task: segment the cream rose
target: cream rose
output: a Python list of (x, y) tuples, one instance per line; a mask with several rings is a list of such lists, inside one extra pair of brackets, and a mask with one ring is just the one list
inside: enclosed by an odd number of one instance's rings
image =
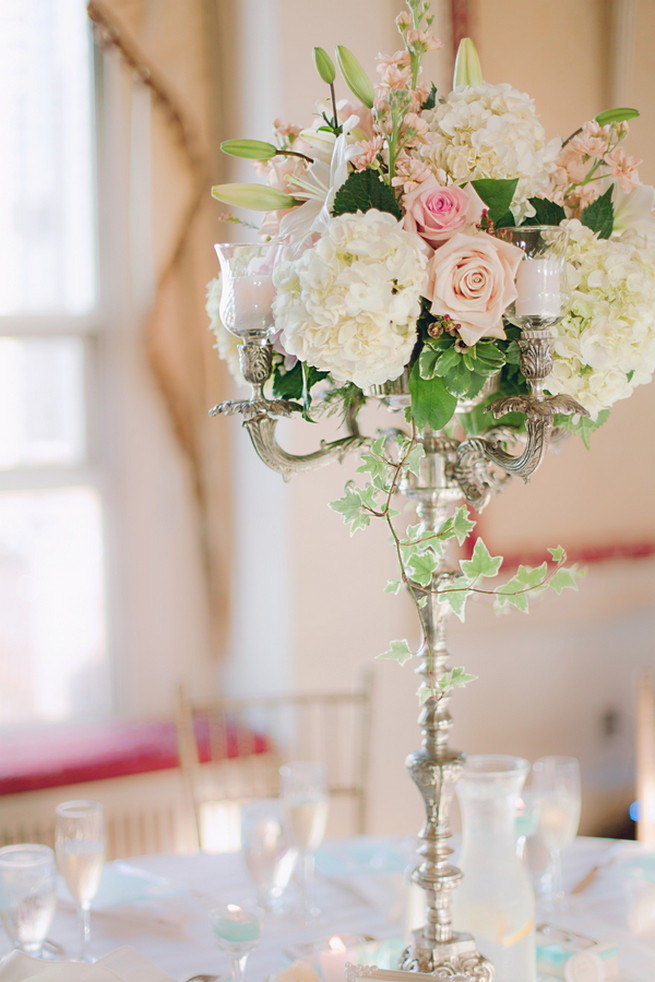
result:
[(431, 312), (437, 316), (448, 315), (458, 326), (460, 337), (470, 347), (483, 337), (505, 338), (502, 320), (504, 311), (517, 295), (514, 279), (523, 255), (519, 248), (485, 233), (467, 234), (459, 232), (437, 250), (428, 265), (428, 287), (426, 296), (431, 302)]
[(441, 186), (433, 175), (403, 196), (403, 205), (405, 212), (403, 225), (409, 231), (415, 233), (432, 246), (437, 247), (466, 225), (479, 223), (485, 205), (470, 184), (461, 189), (458, 185)]

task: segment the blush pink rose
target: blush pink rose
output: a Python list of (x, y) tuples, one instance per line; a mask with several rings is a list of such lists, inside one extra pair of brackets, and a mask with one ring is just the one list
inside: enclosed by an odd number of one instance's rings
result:
[(466, 345), (471, 346), (483, 337), (505, 338), (502, 320), (504, 311), (517, 295), (514, 280), (524, 253), (519, 248), (485, 233), (473, 234), (457, 233), (433, 254), (428, 266), (428, 284), (426, 296), (431, 302), (431, 312), (437, 316), (449, 315), (458, 326), (460, 336)]
[(485, 205), (470, 184), (463, 188), (453, 185), (440, 187), (435, 177), (432, 176), (404, 195), (403, 204), (405, 211), (404, 226), (407, 230), (417, 234), (433, 247), (437, 247), (466, 225), (479, 223)]

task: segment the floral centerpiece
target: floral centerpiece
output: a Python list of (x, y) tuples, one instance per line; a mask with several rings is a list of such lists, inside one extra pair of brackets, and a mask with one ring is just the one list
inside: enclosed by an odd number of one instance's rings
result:
[[(525, 389), (518, 367), (517, 328), (507, 310), (516, 296), (514, 280), (522, 254), (501, 236), (509, 227), (539, 224), (564, 226), (569, 232), (567, 263), (571, 302), (557, 330), (554, 365), (545, 389), (574, 396), (591, 415), (558, 422), (585, 435), (605, 420), (613, 403), (650, 378), (655, 367), (655, 229), (651, 215), (655, 192), (639, 183), (636, 162), (622, 148), (634, 110), (604, 111), (565, 140), (547, 138), (530, 97), (509, 85), (484, 83), (472, 44), (466, 40), (459, 52), (453, 92), (441, 95), (421, 76), (423, 54), (442, 45), (432, 34), (428, 3), (410, 0), (396, 19), (404, 47), (378, 62), (379, 83), (374, 87), (350, 51), (337, 48), (337, 62), (356, 103), (335, 98), (336, 68), (325, 50), (314, 49), (316, 67), (330, 94), (306, 129), (276, 123), (276, 143), (236, 139), (222, 144), (225, 152), (255, 159), (265, 185), (220, 185), (212, 190), (218, 200), (269, 212), (260, 230), (285, 245), (275, 271), (274, 315), (278, 331), (272, 387), (274, 395), (301, 400), (308, 413), (316, 390), (333, 404), (356, 408), (365, 402), (368, 388), (407, 375), (414, 420), (440, 430), (452, 419), (459, 399), (476, 397), (492, 374), (502, 395)], [(217, 316), (216, 282), (210, 286), (210, 310), (219, 346), (238, 376), (233, 340), (226, 339)], [(468, 432), (479, 432), (487, 420), (479, 410), (463, 421)]]
[[(651, 378), (655, 365), (655, 191), (639, 183), (636, 161), (622, 149), (635, 109), (604, 110), (565, 139), (547, 137), (530, 97), (507, 84), (485, 83), (475, 50), (468, 38), (459, 46), (452, 92), (441, 94), (421, 75), (424, 54), (439, 47), (427, 0), (408, 0), (396, 20), (403, 47), (379, 60), (375, 86), (349, 49), (337, 47), (336, 65), (324, 49), (314, 48), (315, 69), (328, 90), (310, 127), (275, 124), (274, 142), (240, 139), (223, 142), (224, 152), (254, 161), (263, 183), (216, 186), (211, 193), (222, 202), (267, 213), (258, 232), (276, 245), (269, 269), (244, 246), (236, 261), (256, 270), (262, 298), (264, 272), (274, 288), (264, 334), (250, 341), (243, 327), (238, 360), (236, 338), (224, 328), (221, 276), (209, 285), (207, 306), (219, 348), (237, 379), (247, 367), (254, 393), (250, 403), (222, 403), (215, 411), (242, 411), (258, 454), (283, 474), (291, 472), (293, 459), (273, 443), (275, 416), (290, 407), (311, 420), (324, 410), (341, 413), (362, 453), (363, 485), (349, 482), (344, 497), (331, 505), (355, 531), (377, 518), (387, 523), (401, 574), (386, 589), (409, 588), (423, 630), (417, 652), (405, 640), (392, 642), (385, 656), (402, 663), (418, 654), (423, 748), (408, 759), (408, 767), (427, 804), (420, 863), (412, 877), (427, 894), (427, 921), (403, 959), (403, 967), (429, 972), (447, 964), (446, 975), (489, 981), (489, 966), (452, 928), (448, 898), (460, 875), (450, 865), (448, 805), (464, 756), (447, 748), (449, 691), (471, 680), (463, 668), (448, 669), (444, 619), (451, 610), (463, 620), (467, 596), (477, 591), (494, 592), (497, 606), (526, 610), (529, 593), (575, 586), (575, 571), (565, 569), (565, 551), (558, 546), (538, 568), (519, 566), (510, 579), (490, 589), (503, 561), (479, 540), (454, 569), (446, 555), (450, 541), (465, 542), (474, 527), (463, 498), (481, 508), (488, 499), (476, 482), (489, 463), (527, 478), (540, 461), (554, 424), (588, 439), (614, 403)], [(567, 273), (542, 308), (521, 313), (526, 265), (523, 245), (532, 235), (566, 244), (557, 269)], [(405, 411), (407, 429), (360, 439), (356, 413), (373, 397)], [(409, 526), (396, 518), (398, 491), (412, 498), (419, 521)], [(354, 100), (337, 98), (337, 67)], [(264, 346), (268, 360), (263, 374), (252, 370)], [(524, 441), (525, 452), (514, 458), (506, 448)], [(515, 934), (530, 938), (530, 925)], [(301, 460), (311, 463), (326, 449)], [(501, 414), (501, 428), (489, 417)]]
[[(543, 383), (546, 394), (576, 399), (579, 412), (556, 415), (556, 424), (589, 440), (590, 433), (607, 419), (611, 405), (651, 378), (655, 364), (655, 190), (638, 182), (638, 163), (622, 149), (635, 109), (604, 110), (566, 139), (547, 137), (530, 97), (507, 84), (485, 83), (475, 49), (468, 38), (459, 47), (452, 91), (442, 95), (422, 75), (423, 55), (442, 46), (433, 34), (429, 2), (410, 0), (396, 20), (403, 47), (378, 61), (378, 82), (374, 86), (351, 51), (338, 46), (335, 60), (353, 99), (336, 99), (337, 67), (324, 49), (314, 48), (315, 67), (328, 92), (309, 128), (275, 123), (275, 142), (242, 139), (223, 142), (224, 152), (253, 161), (265, 183), (216, 186), (211, 193), (222, 202), (267, 212), (259, 233), (278, 242), (273, 307), (276, 329), (270, 387), (273, 398), (293, 400), (308, 418), (327, 408), (353, 420), (362, 404), (394, 382), (408, 392), (412, 437), (391, 453), (378, 441), (361, 465), (371, 482), (363, 488), (348, 487), (345, 497), (332, 505), (355, 530), (378, 516), (389, 523), (402, 574), (389, 588), (407, 584), (417, 605), (436, 589), (432, 579), (449, 537), (463, 541), (474, 527), (463, 510), (437, 539), (396, 533), (391, 502), (408, 469), (417, 468), (417, 434), (422, 428), (480, 434), (493, 425), (486, 410), (499, 397), (519, 396), (529, 390), (520, 368), (521, 327), (514, 315), (517, 273), (524, 253), (509, 240), (512, 230), (542, 225), (566, 229), (567, 304), (557, 326), (552, 370)], [(548, 583), (559, 589), (574, 583), (563, 571), (564, 551), (552, 550), (553, 568), (524, 569), (497, 596), (497, 603), (527, 609), (527, 593)], [(457, 586), (443, 587), (442, 597), (463, 619), (465, 599), (482, 580), (497, 573), (501, 562), (477, 542), (476, 562), (464, 561)], [(239, 379), (238, 340), (223, 327), (219, 314), (220, 276), (209, 285), (207, 306), (219, 351)], [(520, 435), (526, 416), (517, 410), (503, 416), (503, 432)], [(412, 652), (406, 642), (394, 642), (387, 654), (403, 662)], [(436, 692), (430, 684), (420, 698)]]

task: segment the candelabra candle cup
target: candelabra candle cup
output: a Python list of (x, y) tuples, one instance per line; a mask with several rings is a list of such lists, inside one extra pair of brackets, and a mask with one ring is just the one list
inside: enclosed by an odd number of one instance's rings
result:
[(216, 942), (231, 958), (233, 982), (243, 982), (246, 961), (249, 953), (258, 945), (261, 935), (264, 910), (257, 906), (240, 906), (233, 903), (212, 909), (209, 914), (211, 926)]
[(30, 955), (39, 957), (54, 916), (56, 905), (56, 869), (54, 853), (48, 846), (39, 844), (18, 844), (0, 848), (0, 917), (8, 936), (14, 947)]
[(224, 327), (231, 333), (245, 341), (265, 339), (274, 333), (275, 327), (272, 311), (272, 304), (275, 293), (272, 274), (279, 248), (279, 244), (267, 242), (252, 244), (216, 244), (215, 249), (220, 263), (221, 279), (221, 290), (219, 306), (219, 314)]
[(534, 328), (546, 328), (558, 322), (564, 315), (568, 298), (566, 275), (566, 254), (567, 230), (556, 226), (536, 226), (502, 229), (502, 238), (523, 250), (524, 258), (519, 267), (515, 282), (517, 293), (516, 299), (506, 312), (508, 317), (519, 326)]

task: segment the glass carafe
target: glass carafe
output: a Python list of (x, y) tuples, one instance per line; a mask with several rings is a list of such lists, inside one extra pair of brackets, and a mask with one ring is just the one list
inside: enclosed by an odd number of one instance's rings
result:
[(462, 818), (462, 849), (459, 864), (465, 877), (453, 894), (453, 918), (455, 929), (474, 934), (479, 951), (495, 966), (495, 982), (536, 982), (536, 964), (534, 925), (534, 896), (525, 867), (517, 856), (515, 823), (518, 798), (530, 768), (527, 760), (509, 756), (480, 755), (469, 757), (457, 786)]

